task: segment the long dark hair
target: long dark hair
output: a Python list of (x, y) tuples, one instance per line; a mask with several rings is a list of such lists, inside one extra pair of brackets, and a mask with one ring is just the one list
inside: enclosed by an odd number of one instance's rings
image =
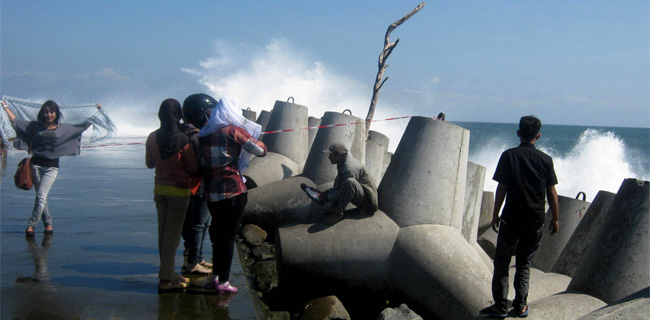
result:
[(47, 107), (56, 113), (56, 117), (54, 121), (54, 122), (59, 125), (59, 121), (62, 116), (60, 109), (57, 103), (51, 100), (47, 100), (42, 106), (37, 116), (37, 120), (40, 124), (45, 122), (44, 115), (45, 110), (44, 112), (45, 107)]

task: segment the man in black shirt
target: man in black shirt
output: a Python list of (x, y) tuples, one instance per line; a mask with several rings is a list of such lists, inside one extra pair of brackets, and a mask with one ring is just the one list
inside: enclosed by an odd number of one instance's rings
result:
[[(495, 304), (481, 310), (479, 314), (507, 318), (508, 271), (513, 251), (516, 250), (516, 270), (514, 282), (515, 295), (513, 306), (515, 314), (520, 317), (528, 316), (527, 296), (531, 261), (538, 248), (543, 229), (545, 209), (545, 196), (548, 200), (552, 215), (549, 227), (551, 236), (559, 231), (558, 197), (555, 188), (557, 180), (551, 157), (535, 148), (535, 143), (540, 137), (541, 121), (533, 116), (523, 116), (520, 121), (517, 133), (521, 142), (520, 146), (504, 151), (499, 161), (493, 179), (499, 183), (496, 192), (492, 224), (492, 228), (499, 233), (494, 261), (494, 273), (492, 283), (492, 292)], [(498, 215), (505, 198), (505, 206), (500, 219)]]

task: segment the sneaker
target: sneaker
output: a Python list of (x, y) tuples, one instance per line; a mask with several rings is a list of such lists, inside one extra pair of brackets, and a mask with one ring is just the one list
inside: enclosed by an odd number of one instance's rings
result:
[(236, 293), (238, 292), (238, 288), (230, 285), (229, 281), (228, 281), (224, 283), (218, 283), (216, 286), (216, 290), (217, 294), (221, 295), (226, 294)]
[(329, 225), (333, 225), (337, 223), (343, 219), (343, 214), (333, 213), (326, 218), (324, 222)]
[(213, 264), (208, 262), (204, 260), (200, 261), (202, 262), (199, 262), (200, 265), (206, 268), (211, 269), (213, 268)]
[(498, 318), (506, 318), (508, 315), (507, 311), (501, 310), (495, 305), (490, 306), (480, 310), (479, 313), (481, 315)]
[(212, 269), (209, 269), (203, 266), (199, 263), (191, 265), (188, 265), (186, 269), (186, 273), (193, 274), (210, 274), (212, 273)]

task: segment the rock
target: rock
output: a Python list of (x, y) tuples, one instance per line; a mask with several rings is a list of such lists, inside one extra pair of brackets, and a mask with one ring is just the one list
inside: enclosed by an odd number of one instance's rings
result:
[(265, 242), (268, 233), (258, 226), (256, 225), (248, 224), (241, 227), (241, 233), (243, 240), (252, 245), (260, 245)]
[(268, 315), (266, 319), (269, 320), (290, 320), (290, 313), (286, 311), (269, 311)]
[(252, 254), (258, 262), (259, 261), (266, 260), (275, 258), (275, 250), (274, 246), (266, 242), (265, 242), (261, 244), (263, 245), (255, 246), (252, 249)]
[(266, 260), (264, 261), (260, 261), (253, 264), (250, 269), (250, 273), (255, 274), (255, 284), (260, 291), (265, 293), (269, 291), (278, 285), (278, 277), (275, 260)]
[(397, 308), (387, 308), (382, 311), (377, 320), (422, 320), (423, 318), (421, 317), (411, 310), (410, 310), (406, 304), (402, 304)]
[(305, 304), (301, 318), (301, 320), (326, 320), (345, 319), (349, 320), (350, 316), (340, 300), (335, 296), (328, 296), (309, 301)]

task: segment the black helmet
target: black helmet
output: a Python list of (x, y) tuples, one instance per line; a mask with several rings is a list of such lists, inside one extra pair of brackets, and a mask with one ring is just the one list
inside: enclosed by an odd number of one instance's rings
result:
[(214, 98), (209, 95), (202, 93), (198, 93), (188, 96), (184, 101), (182, 107), (183, 116), (186, 121), (192, 124), (197, 128), (201, 128), (205, 125), (209, 118), (209, 115), (215, 106), (216, 108), (217, 102)]

